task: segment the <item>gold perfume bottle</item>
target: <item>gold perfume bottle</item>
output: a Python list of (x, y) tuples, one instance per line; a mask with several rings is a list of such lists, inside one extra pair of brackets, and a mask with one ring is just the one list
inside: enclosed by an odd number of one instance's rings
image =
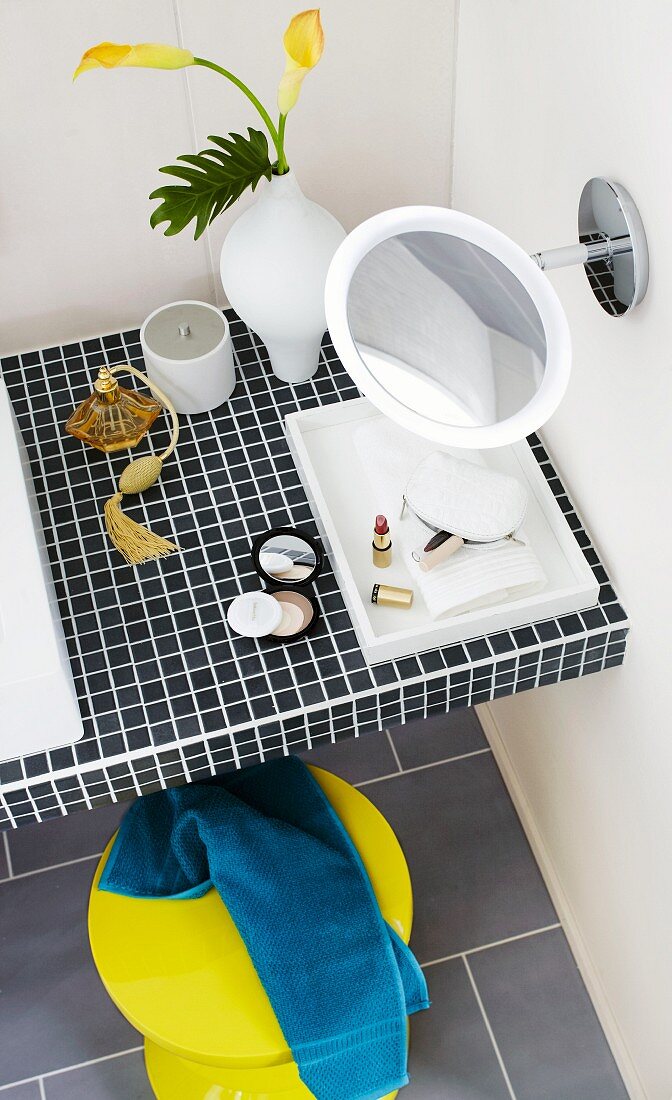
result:
[(101, 366), (92, 393), (71, 415), (65, 425), (66, 431), (86, 443), (105, 452), (112, 452), (135, 446), (149, 429), (161, 410), (161, 405), (152, 398), (122, 387), (107, 367)]

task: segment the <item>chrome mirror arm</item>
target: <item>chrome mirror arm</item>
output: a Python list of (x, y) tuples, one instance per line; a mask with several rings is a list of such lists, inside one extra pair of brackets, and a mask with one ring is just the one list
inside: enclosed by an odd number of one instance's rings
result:
[(622, 185), (601, 177), (593, 177), (583, 188), (579, 204), (578, 219), (579, 242), (568, 246), (537, 252), (531, 255), (531, 259), (544, 271), (582, 264), (592, 290), (602, 308), (612, 316), (621, 316), (633, 308), (643, 299), (648, 286), (649, 266), (647, 239), (639, 212), (631, 196)]
[(625, 255), (633, 252), (633, 244), (630, 235), (615, 238), (605, 236), (599, 240), (556, 248), (531, 254), (531, 258), (537, 263), (541, 270), (551, 270), (581, 264), (588, 264), (603, 260), (609, 266), (613, 266), (613, 260), (615, 256)]

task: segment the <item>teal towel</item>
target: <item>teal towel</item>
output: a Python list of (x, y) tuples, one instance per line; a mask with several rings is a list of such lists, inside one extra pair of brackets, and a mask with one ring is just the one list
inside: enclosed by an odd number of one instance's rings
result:
[(136, 897), (181, 899), (201, 896), (214, 885), (237, 926), (272, 1005), (302, 1079), (317, 1100), (375, 1100), (408, 1083), (406, 1016), (429, 1006), (425, 977), (408, 947), (383, 920), (368, 875), (349, 836), (320, 787), (300, 759), (287, 757), (208, 781), (150, 794), (135, 802), (124, 819), (100, 881), (101, 889)]

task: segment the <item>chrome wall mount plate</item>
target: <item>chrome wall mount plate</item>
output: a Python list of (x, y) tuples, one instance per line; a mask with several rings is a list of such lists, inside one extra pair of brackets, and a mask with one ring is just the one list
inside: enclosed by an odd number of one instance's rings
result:
[(537, 253), (532, 257), (543, 271), (579, 263), (583, 264), (589, 284), (599, 304), (610, 316), (623, 316), (641, 302), (648, 288), (649, 262), (646, 235), (638, 209), (627, 189), (615, 181), (602, 177), (593, 177), (585, 184), (580, 197), (578, 216), (579, 244)]
[(596, 299), (606, 312), (615, 316), (622, 316), (637, 305), (645, 295), (648, 286), (649, 266), (647, 241), (640, 214), (629, 192), (619, 183), (600, 177), (594, 177), (584, 185), (579, 204), (578, 219), (579, 241), (587, 246), (594, 242), (630, 242), (630, 248), (624, 252), (616, 248), (604, 258), (596, 258), (584, 263), (585, 272)]

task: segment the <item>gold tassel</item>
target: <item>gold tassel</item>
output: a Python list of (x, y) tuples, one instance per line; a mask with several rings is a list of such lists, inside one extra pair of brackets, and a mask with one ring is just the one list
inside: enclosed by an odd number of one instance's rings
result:
[(118, 492), (104, 504), (105, 525), (110, 539), (129, 565), (139, 565), (151, 560), (156, 560), (180, 549), (177, 545), (153, 533), (124, 514), (120, 507), (124, 494)]
[(120, 506), (124, 495), (141, 493), (153, 485), (161, 475), (163, 461), (173, 453), (179, 437), (179, 425), (177, 413), (170, 399), (145, 375), (129, 363), (108, 367), (109, 377), (123, 371), (130, 373), (148, 385), (150, 389), (164, 405), (171, 417), (171, 436), (169, 445), (161, 455), (149, 455), (130, 462), (122, 471), (117, 492), (104, 504), (104, 521), (109, 538), (128, 564), (133, 566), (157, 559), (180, 550), (179, 546), (162, 537), (157, 536), (124, 514)]
[(106, 528), (111, 541), (130, 565), (138, 565), (167, 555), (179, 549), (176, 545), (165, 539), (156, 535), (125, 515), (122, 511), (120, 505), (124, 495), (141, 493), (154, 484), (161, 474), (163, 460), (162, 456), (149, 455), (130, 462), (124, 469), (119, 480), (119, 491), (105, 503), (104, 510)]

